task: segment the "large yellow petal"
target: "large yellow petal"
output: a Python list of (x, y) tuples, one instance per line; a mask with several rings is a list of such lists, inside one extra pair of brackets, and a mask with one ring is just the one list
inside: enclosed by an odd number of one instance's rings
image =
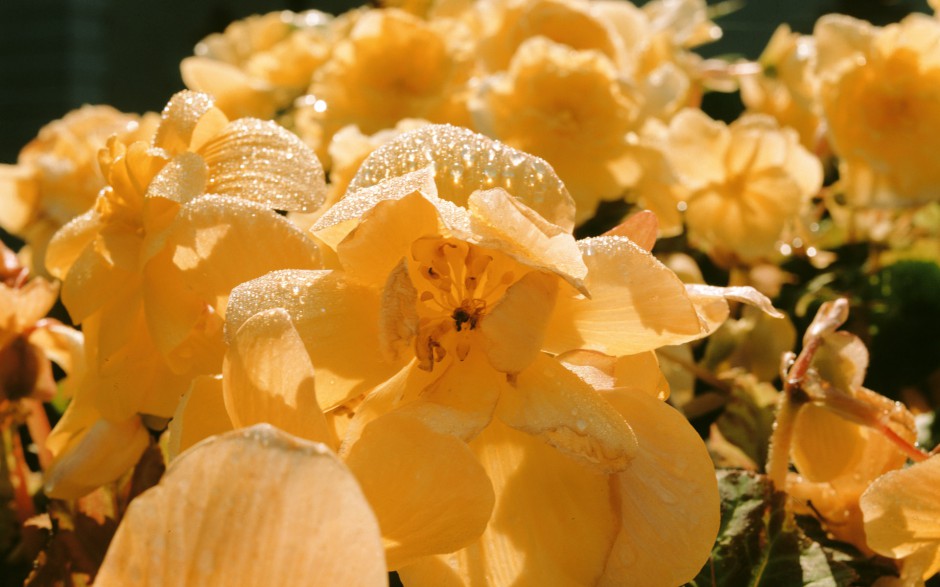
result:
[(45, 264), (50, 274), (60, 279), (65, 279), (68, 271), (85, 249), (95, 238), (102, 227), (101, 218), (95, 210), (90, 210), (76, 217), (59, 229), (52, 238), (46, 250)]
[(574, 228), (574, 201), (552, 167), (544, 160), (509, 147), (492, 139), (463, 128), (447, 125), (428, 125), (404, 134), (374, 151), (364, 162), (350, 184), (349, 191), (361, 189), (424, 167), (432, 162), (438, 196), (464, 207), (471, 193), (478, 190), (501, 187), (550, 222), (569, 232)]
[(324, 446), (300, 440), (265, 425), (229, 433), (203, 442), (173, 461), (160, 484), (133, 500), (115, 536), (95, 581), (99, 585), (138, 585), (142, 587), (197, 585), (299, 585), (303, 584), (368, 586), (388, 584), (377, 523), (352, 475)]
[(272, 119), (276, 113), (276, 103), (274, 99), (274, 89), (249, 76), (235, 65), (207, 57), (191, 56), (183, 59), (180, 64), (180, 72), (185, 85), (189, 88), (215, 96), (218, 107), (233, 117), (253, 116), (265, 119)]
[(189, 152), (184, 152), (172, 158), (153, 178), (147, 188), (146, 197), (162, 197), (183, 204), (206, 192), (206, 186), (208, 178), (208, 171), (204, 159), (195, 153)]
[(557, 353), (578, 349), (596, 350), (611, 355), (629, 355), (695, 339), (704, 335), (695, 309), (678, 277), (649, 253), (625, 238), (612, 236), (584, 239), (578, 243), (589, 272), (584, 284), (592, 297), (587, 298), (573, 291), (561, 293), (546, 336), (545, 349)]
[(223, 382), (225, 406), (234, 426), (240, 428), (267, 421), (289, 433), (305, 439), (335, 445), (317, 400), (314, 379), (314, 368), (303, 344), (285, 309), (275, 308), (255, 315), (244, 322), (233, 337), (224, 361)]
[(117, 267), (106, 258), (95, 244), (93, 243), (84, 249), (69, 269), (62, 286), (62, 300), (73, 322), (77, 324), (83, 322), (93, 313), (99, 310), (116, 292), (125, 290), (139, 282), (137, 277), (130, 272)]
[(233, 287), (270, 271), (281, 269), (312, 269), (318, 267), (318, 255), (316, 245), (286, 219), (261, 205), (236, 198), (221, 196), (204, 196), (194, 200), (182, 207), (176, 220), (166, 236), (165, 244), (172, 252), (173, 263), (182, 274), (182, 279), (203, 299), (214, 304), (219, 300), (217, 310), (224, 311), (224, 301)]
[[(937, 489), (940, 485), (940, 457), (935, 456), (905, 469), (888, 472), (873, 483), (859, 499), (864, 518), (866, 538), (869, 546), (878, 553), (895, 558), (906, 557), (924, 548), (940, 548), (940, 500)], [(930, 574), (939, 570), (934, 568)]]
[(279, 307), (286, 309), (302, 339), (316, 371), (315, 378), (318, 402), (325, 412), (372, 389), (395, 373), (402, 365), (387, 362), (379, 351), (379, 322), (380, 294), (377, 290), (346, 282), (341, 273), (328, 271), (276, 271), (236, 287), (232, 292), (226, 314), (226, 331), (229, 339), (248, 318), (264, 310)]
[(704, 442), (680, 412), (648, 394), (617, 390), (603, 393), (604, 397), (628, 420), (637, 437), (638, 450), (628, 469), (614, 476), (616, 496), (619, 512), (619, 530), (602, 580), (597, 584), (607, 586), (633, 585), (640, 587), (684, 584), (694, 578), (709, 557), (720, 524), (720, 502), (714, 468)]
[(208, 192), (246, 199), (279, 210), (303, 212), (315, 212), (326, 200), (326, 187), (324, 171), (314, 152), (293, 133), (274, 122), (248, 118), (242, 118), (231, 123), (201, 146), (197, 151), (205, 160), (208, 170)]
[(497, 410), (498, 418), (513, 428), (540, 438), (566, 454), (595, 466), (602, 471), (611, 472), (622, 471), (629, 466), (637, 451), (637, 440), (631, 428), (620, 414), (592, 388), (573, 373), (564, 368), (556, 359), (543, 354), (538, 356), (531, 366), (519, 374), (510, 388), (503, 392)]
[[(511, 429), (495, 420), (471, 445), (492, 481), (498, 500), (491, 521), (479, 540), (452, 556), (417, 561), (411, 566), (398, 570), (403, 582), (410, 587), (465, 585), (469, 587), (504, 587), (526, 585), (550, 585), (558, 587), (578, 587), (596, 584), (601, 576), (616, 533), (616, 522), (612, 508), (609, 476), (567, 457), (535, 438)], [(442, 558), (452, 571), (448, 573), (441, 566)]]
[(485, 528), (494, 504), (494, 493), (486, 474), (467, 445), (453, 436), (437, 433), (416, 419), (405, 414), (393, 413), (371, 422), (347, 454), (346, 463), (354, 473), (378, 519), (385, 543), (389, 569), (397, 569), (422, 556), (455, 551), (478, 537)]
[(173, 460), (184, 451), (209, 437), (233, 430), (233, 426), (226, 410), (223, 398), (222, 380), (221, 376), (200, 376), (194, 379), (192, 387), (182, 398), (167, 429), (167, 451), (169, 460)]
[(509, 287), (494, 307), (484, 317), (479, 327), (484, 343), (485, 352), (493, 368), (506, 373), (518, 373), (531, 364), (540, 353), (545, 333), (557, 295), (559, 279), (554, 275), (537, 271), (531, 271)]

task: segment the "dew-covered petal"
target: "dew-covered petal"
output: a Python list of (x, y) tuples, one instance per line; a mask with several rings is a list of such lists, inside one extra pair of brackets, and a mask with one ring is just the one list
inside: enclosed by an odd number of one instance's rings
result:
[[(936, 524), (940, 516), (940, 500), (936, 491), (940, 484), (940, 457), (935, 456), (907, 468), (889, 472), (876, 480), (861, 496), (860, 505), (864, 518), (865, 532), (868, 545), (879, 554), (896, 558), (906, 557), (922, 549), (940, 547), (940, 525)], [(924, 577), (928, 577), (938, 570), (935, 565)]]
[(517, 376), (511, 388), (502, 393), (497, 410), (498, 418), (513, 428), (537, 437), (570, 456), (579, 459), (608, 473), (621, 471), (629, 466), (637, 450), (637, 440), (630, 426), (619, 413), (592, 388), (573, 373), (564, 368), (556, 359), (542, 354), (526, 369)]
[(101, 585), (139, 585), (143, 587), (190, 585), (299, 585), (303, 584), (369, 586), (387, 585), (387, 575), (377, 523), (356, 481), (347, 468), (324, 446), (294, 438), (269, 426), (261, 425), (215, 437), (190, 449), (173, 462), (158, 485), (133, 500), (115, 536), (95, 581)]
[(314, 152), (294, 134), (272, 121), (244, 118), (232, 122), (198, 149), (208, 168), (208, 189), (210, 193), (242, 198), (279, 210), (314, 213), (326, 200), (326, 187), (324, 171)]
[(634, 354), (671, 344), (676, 344), (704, 336), (696, 310), (679, 278), (652, 255), (624, 237), (599, 237), (582, 240), (578, 243), (589, 271), (584, 285), (591, 295), (589, 299), (572, 291), (560, 293), (546, 338), (545, 349), (558, 353), (576, 349), (595, 350), (616, 356)]
[(291, 434), (309, 440), (333, 444), (326, 422), (317, 400), (314, 378), (314, 369), (303, 343), (286, 310), (278, 307), (256, 314), (243, 323), (230, 343), (223, 367), (223, 383), (225, 407), (235, 428), (251, 426), (256, 423), (267, 422)]
[(57, 231), (53, 236), (46, 250), (45, 262), (47, 270), (55, 277), (64, 280), (69, 270), (87, 246), (93, 242), (103, 225), (101, 218), (95, 210), (90, 210), (74, 218)]
[(659, 231), (659, 222), (655, 213), (649, 210), (643, 210), (632, 215), (620, 224), (606, 232), (603, 236), (620, 236), (628, 238), (644, 250), (651, 251), (656, 241)]
[(316, 369), (315, 379), (318, 403), (327, 411), (372, 389), (395, 373), (402, 365), (386, 361), (379, 351), (379, 331), (380, 291), (345, 281), (342, 274), (329, 271), (285, 271), (274, 272), (236, 287), (232, 292), (226, 312), (226, 335), (230, 340), (245, 321), (255, 314), (268, 309), (280, 307), (286, 310), (300, 335)]
[(574, 228), (574, 201), (550, 165), (543, 160), (466, 129), (448, 125), (428, 125), (404, 134), (374, 151), (364, 162), (350, 184), (349, 191), (371, 186), (432, 164), (439, 197), (464, 207), (471, 193), (478, 190), (501, 187), (550, 222), (569, 232)]
[(531, 271), (509, 287), (504, 295), (484, 317), (479, 327), (483, 339), (485, 352), (492, 367), (505, 373), (518, 373), (532, 363), (541, 352), (542, 344), (558, 291), (558, 278), (553, 274)]
[(278, 269), (313, 269), (318, 267), (318, 252), (315, 244), (285, 218), (258, 204), (235, 198), (220, 196), (202, 196), (182, 207), (175, 222), (165, 237), (165, 245), (172, 253), (173, 263), (181, 273), (183, 281), (205, 300), (223, 310), (225, 298), (236, 285)]
[(423, 556), (454, 551), (466, 545), (482, 533), (490, 517), (494, 502), (494, 493), (487, 475), (466, 443), (452, 436), (435, 432), (417, 419), (406, 414), (392, 413), (375, 420), (366, 427), (346, 457), (346, 463), (355, 474), (365, 495), (376, 514), (385, 544), (389, 569), (395, 569)]
[(175, 154), (190, 150), (195, 150), (210, 137), (218, 133), (228, 122), (222, 111), (215, 107), (213, 98), (207, 94), (185, 90), (175, 94), (167, 104), (161, 115), (162, 120), (156, 132), (153, 142), (154, 146), (165, 150), (169, 153)]
[(619, 528), (604, 574), (598, 585), (609, 586), (629, 585), (656, 587), (664, 585), (681, 585), (693, 579), (708, 559), (718, 531), (720, 520), (720, 503), (714, 467), (705, 445), (695, 430), (680, 412), (648, 394), (617, 390), (602, 394), (629, 422), (636, 435), (638, 449), (628, 469), (614, 476)]
[(169, 424), (167, 431), (167, 451), (169, 460), (173, 460), (184, 451), (207, 438), (233, 430), (232, 424), (224, 405), (222, 379), (220, 375), (211, 375), (194, 378), (192, 387), (183, 396)]
[(175, 156), (156, 174), (147, 187), (146, 197), (162, 197), (183, 204), (206, 192), (206, 186), (208, 178), (208, 172), (204, 158), (192, 152), (184, 152)]
[(139, 278), (132, 273), (116, 266), (93, 244), (84, 249), (71, 266), (63, 282), (62, 291), (62, 300), (74, 324), (82, 323), (92, 314), (100, 310), (117, 291), (123, 291), (132, 283), (139, 283)]

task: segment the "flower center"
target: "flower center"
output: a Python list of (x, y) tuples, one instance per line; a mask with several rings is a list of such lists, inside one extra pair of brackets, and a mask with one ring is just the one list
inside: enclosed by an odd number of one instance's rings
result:
[(513, 260), (498, 253), (455, 239), (431, 237), (417, 240), (413, 245), (410, 267), (413, 283), (418, 293), (418, 327), (414, 348), (421, 367), (429, 371), (452, 351), (461, 362), (467, 357), (478, 334), (478, 328), (488, 312), (516, 279), (519, 272)]

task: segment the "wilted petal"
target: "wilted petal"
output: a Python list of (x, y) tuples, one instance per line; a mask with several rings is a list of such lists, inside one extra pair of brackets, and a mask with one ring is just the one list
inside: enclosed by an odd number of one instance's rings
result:
[(574, 201), (550, 165), (543, 160), (466, 129), (448, 125), (429, 125), (407, 133), (375, 150), (364, 162), (350, 184), (349, 191), (368, 187), (426, 166), (432, 162), (439, 197), (465, 207), (471, 193), (478, 190), (501, 187), (550, 222), (569, 232), (574, 228)]
[(512, 389), (506, 390), (501, 396), (497, 411), (499, 418), (511, 427), (540, 438), (566, 454), (591, 464), (606, 472), (621, 471), (628, 467), (637, 450), (636, 437), (624, 418), (592, 388), (573, 373), (564, 368), (557, 360), (546, 355), (539, 355), (531, 366), (518, 375)]
[(597, 585), (609, 586), (630, 585), (643, 586), (681, 585), (694, 578), (709, 557), (720, 524), (720, 503), (714, 467), (704, 443), (695, 430), (680, 412), (648, 394), (625, 391), (613, 391), (602, 394), (630, 424), (636, 434), (638, 449), (628, 469), (614, 476), (620, 520), (619, 529), (604, 575)]
[(560, 294), (546, 338), (545, 349), (554, 352), (582, 349), (596, 350), (612, 355), (629, 355), (698, 338), (705, 334), (700, 327), (699, 318), (683, 284), (675, 274), (649, 253), (624, 237), (599, 237), (579, 241), (584, 260), (588, 267), (588, 275), (584, 285), (591, 295), (590, 299), (574, 294)]
[(194, 379), (192, 387), (182, 398), (169, 424), (167, 431), (167, 451), (169, 460), (173, 460), (184, 451), (206, 438), (234, 430), (225, 408), (223, 397), (222, 378), (217, 376), (201, 376)]
[(133, 500), (115, 536), (95, 581), (101, 585), (138, 585), (146, 587), (182, 585), (294, 585), (307, 584), (363, 586), (388, 584), (377, 523), (351, 473), (324, 446), (300, 440), (265, 425), (229, 433), (203, 442), (173, 461), (160, 484)]
[(315, 378), (318, 402), (325, 412), (370, 390), (397, 371), (401, 364), (390, 363), (379, 353), (379, 325), (380, 293), (374, 289), (346, 282), (341, 274), (328, 271), (276, 271), (236, 287), (232, 292), (226, 312), (226, 332), (230, 339), (242, 324), (253, 315), (268, 309), (280, 307), (287, 310), (316, 368)]
[(198, 153), (204, 158), (208, 169), (208, 189), (210, 193), (242, 198), (279, 210), (313, 212), (324, 203), (326, 196), (325, 173), (314, 152), (293, 133), (272, 121), (244, 118), (232, 122), (198, 149)]
[(537, 271), (531, 271), (509, 287), (494, 307), (486, 314), (479, 327), (484, 343), (484, 349), (492, 367), (505, 373), (518, 373), (532, 363), (541, 351), (543, 339), (558, 291), (558, 278), (554, 275)]
[(223, 369), (223, 382), (225, 406), (235, 428), (250, 426), (256, 423), (267, 422), (304, 439), (333, 444), (325, 419), (317, 401), (314, 379), (314, 369), (303, 343), (294, 327), (286, 310), (275, 308), (255, 315), (243, 323), (230, 343)]
[(482, 533), (491, 514), (494, 502), (493, 489), (486, 474), (467, 445), (453, 436), (436, 433), (418, 420), (406, 414), (392, 413), (371, 422), (347, 454), (346, 463), (354, 473), (377, 517), (385, 541), (389, 569), (396, 569), (422, 556), (454, 551), (468, 544)]

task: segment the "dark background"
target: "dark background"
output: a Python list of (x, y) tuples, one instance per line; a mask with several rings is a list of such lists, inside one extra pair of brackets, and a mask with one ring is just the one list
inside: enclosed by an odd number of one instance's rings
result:
[[(314, 8), (337, 14), (359, 4), (345, 0), (163, 0), (156, 2), (117, 0), (0, 0), (0, 163), (14, 163), (21, 147), (36, 135), (41, 126), (86, 103), (105, 103), (127, 112), (159, 111), (173, 93), (183, 88), (178, 67), (181, 58), (192, 54), (193, 46), (206, 35), (223, 30), (232, 21), (249, 15), (287, 9), (296, 11)], [(795, 31), (809, 33), (820, 14), (839, 12), (865, 18), (877, 24), (896, 21), (911, 11), (929, 11), (925, 0), (749, 0), (737, 11), (718, 20), (725, 33), (723, 40), (701, 49), (704, 55), (734, 54), (756, 59), (778, 23), (788, 22)], [(713, 116), (733, 119), (738, 104), (733, 96), (711, 96), (704, 106)]]

